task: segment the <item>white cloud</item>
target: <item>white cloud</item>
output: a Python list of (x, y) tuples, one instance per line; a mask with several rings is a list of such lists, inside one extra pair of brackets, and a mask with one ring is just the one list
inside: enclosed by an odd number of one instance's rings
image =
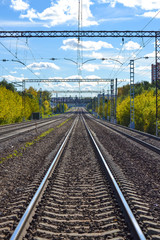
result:
[(46, 82), (41, 84), (43, 84), (43, 88), (44, 87), (48, 90), (49, 88), (49, 91), (52, 91), (54, 86), (54, 83), (52, 82)]
[(77, 75), (73, 75), (71, 76), (64, 78), (66, 79), (82, 79), (82, 76)]
[(69, 91), (70, 90), (74, 90), (73, 86), (70, 84), (66, 82), (62, 82), (57, 84), (58, 88), (63, 88), (63, 90), (66, 90), (67, 87)]
[(123, 47), (124, 49), (129, 50), (133, 50), (140, 49), (141, 48), (140, 44), (136, 43), (138, 42), (128, 41), (130, 42), (125, 43)]
[(98, 3), (102, 4), (105, 3), (109, 3), (111, 7), (115, 7), (116, 3), (116, 0), (98, 0)]
[(135, 70), (136, 68), (136, 75), (142, 75), (144, 78), (144, 76), (148, 76), (150, 79), (151, 75), (151, 65), (147, 66), (146, 65), (142, 66), (136, 66)]
[(85, 70), (89, 72), (94, 72), (95, 70), (99, 70), (100, 68), (100, 66), (95, 64), (86, 64), (82, 65), (82, 68), (80, 69)]
[(42, 26), (42, 22), (37, 22), (23, 21), (8, 21), (10, 20), (3, 21), (5, 20), (0, 20), (0, 25), (4, 27), (33, 27)]
[(106, 60), (102, 62), (103, 64), (103, 68), (107, 68), (116, 69), (120, 68), (121, 65), (119, 65), (121, 64), (115, 61), (110, 60)]
[(66, 82), (62, 82), (58, 83), (55, 85), (55, 83), (51, 82), (45, 82), (47, 83), (43, 83), (43, 86), (47, 88), (51, 88), (50, 91), (54, 91), (67, 90), (74, 90), (74, 89), (70, 84)]
[(105, 18), (98, 20), (98, 23), (108, 22), (115, 21), (113, 22), (119, 21), (117, 22), (122, 21), (127, 21), (132, 20), (132, 17), (118, 17), (116, 18)]
[(11, 4), (10, 7), (17, 11), (27, 10), (29, 8), (29, 4), (25, 2), (22, 0), (11, 0)]
[(142, 15), (138, 15), (140, 16), (147, 17), (156, 18), (160, 18), (160, 13), (158, 10), (157, 12), (153, 11), (148, 11), (150, 12), (146, 12)]
[[(97, 82), (87, 82), (89, 83), (85, 82), (80, 83), (80, 86), (83, 87), (92, 87), (92, 88), (93, 90), (97, 90)], [(93, 88), (94, 87), (96, 87), (96, 89)]]
[[(98, 63), (103, 64), (107, 62), (107, 61), (111, 61), (109, 62), (113, 61), (115, 63), (119, 61), (118, 65), (119, 63), (123, 63), (124, 59), (124, 56), (120, 55), (114, 55), (114, 53), (110, 54), (112, 53), (102, 52), (93, 52), (95, 51), (91, 52), (91, 54), (84, 54), (83, 56), (92, 60), (92, 58), (96, 60), (99, 60)], [(114, 57), (111, 57), (112, 56)]]
[(149, 53), (144, 56), (146, 57), (155, 58), (155, 51), (151, 52), (153, 53)]
[[(77, 24), (77, 20), (78, 18), (77, 14), (78, 6), (78, 1), (73, 0), (69, 0), (65, 1), (63, 0), (59, 0), (55, 3), (52, 1), (51, 7), (44, 9), (41, 13), (32, 8), (28, 10), (26, 14), (21, 14), (20, 17), (23, 18), (27, 18), (31, 20), (36, 19), (38, 19), (44, 21), (44, 26), (49, 27), (55, 26), (61, 24), (67, 23), (73, 25)], [(93, 20), (93, 16), (91, 12), (90, 7), (93, 3), (89, 0), (85, 0), (82, 4), (83, 12), (83, 19), (82, 26), (86, 27), (87, 26), (98, 25), (98, 23), (97, 22)]]
[(40, 74), (40, 72), (36, 72), (33, 74), (36, 74), (38, 77)]
[[(95, 64), (89, 63), (82, 64), (82, 66), (80, 67), (82, 71), (84, 70), (89, 72), (93, 72), (97, 70), (109, 68), (114, 69), (112, 68), (117, 69), (121, 66), (121, 62), (117, 59), (119, 58), (116, 59), (116, 57), (114, 61), (114, 59), (112, 60), (108, 58), (108, 60), (101, 61), (99, 64)], [(80, 78), (77, 74), (75, 77), (76, 78)]]
[[(100, 41), (94, 42), (96, 41), (83, 41), (80, 43), (80, 47), (84, 50), (82, 51), (95, 51), (99, 50), (103, 48), (113, 48), (112, 44), (106, 42)], [(79, 41), (75, 38), (71, 39), (63, 40), (63, 43), (64, 45), (60, 47), (64, 50), (77, 50), (78, 42)]]
[(92, 91), (92, 87), (90, 86), (86, 86), (88, 87), (85, 87), (81, 90), (88, 91)]
[(100, 59), (105, 57), (104, 53), (103, 53), (92, 51), (91, 54), (85, 54), (87, 55), (84, 54), (85, 57), (91, 58)]
[(136, 67), (136, 71), (148, 71), (146, 72), (151, 71), (151, 66), (138, 66), (140, 67)]
[(17, 77), (10, 75), (4, 75), (0, 77), (3, 79), (5, 78), (7, 81), (16, 82), (22, 81), (24, 79), (23, 75), (22, 77)]
[(50, 77), (47, 79), (57, 79), (62, 80), (64, 78), (60, 77)]
[[(56, 91), (69, 91), (69, 90), (73, 91), (77, 91), (79, 90), (79, 86), (77, 82), (73, 83), (65, 82), (60, 82), (55, 85), (55, 83), (50, 82), (46, 83), (48, 82), (44, 83), (42, 83), (46, 88), (47, 89)], [(105, 85), (105, 88), (107, 83), (98, 83), (95, 81), (93, 82), (81, 82), (80, 85), (80, 89), (83, 90), (90, 91), (95, 90), (99, 90), (100, 92), (100, 88), (104, 88)], [(96, 75), (88, 75), (83, 77), (78, 75), (71, 75), (64, 78), (67, 79), (92, 79), (100, 79), (102, 78)], [(61, 77), (55, 77), (53, 78), (60, 79), (65, 79)], [(72, 93), (69, 94), (72, 95)], [(110, 83), (109, 81), (108, 83)]]
[(37, 12), (36, 14), (36, 10), (35, 10), (32, 8), (28, 10), (26, 15), (25, 13), (24, 15), (22, 14), (21, 13), (20, 18), (28, 18), (32, 23), (33, 19), (38, 18), (39, 18)]
[(32, 69), (37, 70), (43, 69), (52, 68), (56, 70), (59, 70), (60, 69), (59, 66), (56, 65), (56, 64), (48, 62), (38, 62), (40, 63), (35, 62), (34, 63), (27, 65), (27, 67)]
[(102, 78), (96, 75), (89, 75), (84, 78), (91, 79), (100, 79)]
[(111, 7), (115, 7), (116, 3), (120, 3), (124, 5), (126, 7), (139, 7), (144, 10), (150, 10), (159, 9), (159, 2), (160, 4), (159, 0), (146, 0), (148, 1), (144, 0), (100, 0), (97, 2), (102, 3), (109, 3)]

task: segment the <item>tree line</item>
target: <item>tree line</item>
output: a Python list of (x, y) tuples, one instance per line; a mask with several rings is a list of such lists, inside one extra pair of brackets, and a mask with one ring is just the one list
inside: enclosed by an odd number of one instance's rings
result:
[[(135, 114), (135, 128), (138, 130), (146, 132), (151, 134), (155, 134), (156, 128), (156, 94), (155, 85), (148, 82), (141, 82), (143, 83), (139, 83), (135, 84), (135, 96), (134, 100)], [(130, 85), (128, 84), (118, 89), (117, 105), (117, 109), (116, 114), (117, 123), (128, 127), (130, 123)], [(96, 97), (87, 106), (88, 110), (93, 112), (102, 118), (104, 115), (104, 118), (110, 120), (110, 108), (111, 104), (110, 99), (105, 97), (105, 101), (103, 101), (103, 97), (102, 96), (99, 100), (99, 108), (98, 105), (98, 98)]]
[[(31, 87), (29, 89), (25, 89), (24, 93), (21, 92), (23, 91), (18, 91), (12, 83), (8, 83), (4, 78), (4, 80), (0, 82), (0, 124), (8, 124), (12, 123), (21, 122), (25, 117), (25, 121), (31, 119), (33, 111), (34, 112), (41, 112), (42, 117), (50, 115), (57, 112), (62, 112), (62, 104), (57, 105), (57, 107), (53, 109), (50, 104), (51, 98), (51, 92), (49, 91), (38, 91)], [(67, 105), (65, 103), (64, 107), (64, 111), (68, 110), (67, 109)]]

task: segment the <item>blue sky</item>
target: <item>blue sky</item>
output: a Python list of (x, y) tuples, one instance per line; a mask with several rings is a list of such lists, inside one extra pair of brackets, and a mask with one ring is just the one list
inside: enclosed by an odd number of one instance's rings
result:
[[(21, 39), (16, 39), (8, 38), (0, 40), (0, 50), (1, 54), (0, 63), (0, 81), (4, 78), (10, 81), (19, 81), (25, 78), (63, 78), (79, 78), (78, 73), (78, 64), (72, 62), (77, 62), (77, 38), (66, 38)], [(129, 80), (129, 60), (147, 56), (151, 57), (147, 60), (141, 59), (135, 61), (135, 82), (146, 81), (151, 81), (151, 64), (154, 63), (154, 39), (143, 38), (124, 38), (124, 42), (121, 38), (84, 38), (81, 43), (82, 54), (83, 58), (79, 61), (82, 63), (93, 58), (93, 61), (89, 61), (81, 65), (81, 69), (82, 77), (89, 78), (117, 78), (120, 80)], [(92, 0), (81, 0), (82, 8), (82, 13), (81, 30), (160, 30), (160, 13), (159, 13), (160, 0)], [(7, 30), (78, 30), (78, 0), (5, 0), (0, 0), (0, 31)], [(41, 88), (49, 90), (78, 90), (78, 83), (62, 83), (48, 83), (32, 84), (37, 89)], [(81, 90), (100, 90), (109, 88), (109, 84), (95, 83), (81, 83)], [(16, 57), (28, 67), (14, 61), (3, 62), (2, 59), (12, 60), (16, 60)], [(50, 58), (58, 58), (54, 62)], [(72, 59), (72, 61), (66, 60), (64, 58)], [(103, 62), (101, 58), (107, 58)], [(125, 83), (118, 83), (121, 86)], [(32, 85), (27, 83), (27, 87)]]

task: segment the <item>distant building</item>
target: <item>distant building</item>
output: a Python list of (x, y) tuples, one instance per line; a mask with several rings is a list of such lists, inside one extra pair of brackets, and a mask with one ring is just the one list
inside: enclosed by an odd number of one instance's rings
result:
[[(156, 65), (152, 64), (151, 67), (151, 81), (152, 85), (154, 83), (156, 83)], [(160, 63), (158, 63), (158, 75), (157, 76), (159, 80), (160, 78)]]

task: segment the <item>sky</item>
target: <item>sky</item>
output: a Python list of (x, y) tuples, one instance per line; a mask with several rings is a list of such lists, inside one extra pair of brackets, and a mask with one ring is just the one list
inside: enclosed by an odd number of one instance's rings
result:
[[(155, 53), (154, 49), (155, 47), (154, 38), (83, 38), (79, 43), (80, 52), (77, 51), (78, 42), (77, 38), (20, 38), (0, 38), (0, 81), (5, 78), (8, 82), (19, 82), (23, 79), (29, 78), (39, 79), (43, 78), (47, 79), (54, 78), (82, 78), (105, 79), (118, 78), (118, 88), (129, 82), (130, 72), (129, 64), (131, 59), (135, 59), (135, 82), (147, 81), (151, 82), (151, 66), (154, 62)], [(104, 30), (108, 31), (111, 30), (133, 30), (137, 31), (144, 30), (160, 30), (160, 0), (81, 0), (81, 11), (79, 24), (81, 30), (95, 30), (99, 31)], [(0, 0), (0, 31), (27, 31), (42, 30), (46, 31), (65, 30), (78, 30), (78, 0)], [(79, 89), (78, 83), (61, 82), (57, 83), (51, 82), (45, 83), (27, 83), (26, 87), (34, 86), (34, 88), (52, 91), (75, 91)], [(110, 87), (109, 83), (86, 82), (80, 84), (80, 89), (86, 91), (107, 91)], [(60, 97), (65, 94), (58, 93)], [(145, 59), (146, 55), (150, 58)], [(54, 62), (51, 58), (55, 58)]]

